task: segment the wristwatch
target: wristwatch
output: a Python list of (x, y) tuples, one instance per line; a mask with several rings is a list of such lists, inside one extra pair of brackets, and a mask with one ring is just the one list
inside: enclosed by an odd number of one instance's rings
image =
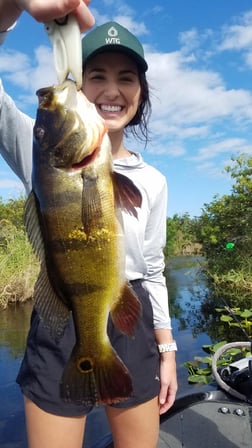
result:
[(177, 346), (176, 341), (172, 341), (174, 342), (168, 343), (158, 344), (158, 349), (159, 353), (169, 352), (176, 351), (177, 351)]

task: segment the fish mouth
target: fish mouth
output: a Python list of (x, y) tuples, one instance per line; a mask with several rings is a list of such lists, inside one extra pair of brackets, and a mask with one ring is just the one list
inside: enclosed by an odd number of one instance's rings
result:
[(105, 134), (106, 134), (107, 130), (106, 126), (105, 125), (100, 135), (99, 140), (97, 145), (92, 151), (92, 152), (87, 155), (80, 161), (73, 164), (72, 164), (71, 168), (74, 170), (80, 169), (83, 168), (92, 163), (95, 158), (96, 158), (100, 151), (101, 145), (102, 142)]
[(91, 163), (96, 157), (98, 153), (100, 148), (98, 147), (96, 147), (90, 154), (86, 156), (79, 162), (72, 164), (71, 168), (75, 170), (83, 168)]

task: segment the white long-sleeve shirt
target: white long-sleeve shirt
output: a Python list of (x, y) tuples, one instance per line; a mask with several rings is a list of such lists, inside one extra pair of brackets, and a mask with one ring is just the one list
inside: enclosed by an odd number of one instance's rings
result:
[[(164, 264), (163, 249), (166, 239), (166, 218), (167, 188), (164, 176), (154, 168), (144, 162), (140, 154), (133, 153), (129, 158), (114, 160), (114, 170), (129, 176), (140, 190), (142, 195), (142, 205), (138, 213), (138, 219), (127, 213), (123, 212), (123, 221), (125, 234), (126, 254), (126, 276), (127, 280), (143, 279), (144, 287), (148, 290), (153, 309), (155, 328), (171, 328), (168, 305), (168, 294), (163, 274)], [(8, 164), (23, 183), (28, 194), (32, 187), (31, 183), (32, 161), (32, 145), (34, 120), (17, 109), (13, 100), (5, 93), (0, 79), (0, 152)]]

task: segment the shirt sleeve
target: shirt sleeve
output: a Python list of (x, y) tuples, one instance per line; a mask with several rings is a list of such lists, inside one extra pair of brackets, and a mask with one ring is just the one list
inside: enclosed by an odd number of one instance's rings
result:
[(144, 276), (144, 286), (149, 293), (153, 309), (154, 324), (154, 328), (159, 329), (171, 329), (171, 321), (169, 313), (168, 297), (168, 293), (166, 285), (166, 280), (163, 273), (165, 266), (163, 250), (166, 243), (166, 222), (167, 218), (166, 214), (167, 206), (167, 185), (165, 180), (162, 176), (163, 181), (159, 192), (156, 197), (152, 207), (145, 233), (144, 252), (144, 256), (147, 267), (147, 272)]
[(19, 177), (23, 184), (27, 193), (31, 190), (32, 153), (33, 128), (34, 120), (17, 109), (17, 108), (14, 102), (4, 91), (1, 80), (0, 81), (0, 152), (3, 157), (15, 174)]

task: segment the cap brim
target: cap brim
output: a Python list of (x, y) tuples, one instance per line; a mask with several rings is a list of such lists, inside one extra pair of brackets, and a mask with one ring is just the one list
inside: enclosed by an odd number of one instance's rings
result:
[(146, 72), (148, 69), (148, 65), (144, 58), (142, 58), (139, 54), (132, 50), (127, 47), (118, 44), (118, 45), (112, 44), (114, 45), (104, 45), (101, 47), (97, 49), (87, 56), (83, 62), (84, 67), (85, 66), (89, 59), (96, 55), (107, 51), (108, 52), (122, 52), (130, 57), (135, 61), (141, 72)]

